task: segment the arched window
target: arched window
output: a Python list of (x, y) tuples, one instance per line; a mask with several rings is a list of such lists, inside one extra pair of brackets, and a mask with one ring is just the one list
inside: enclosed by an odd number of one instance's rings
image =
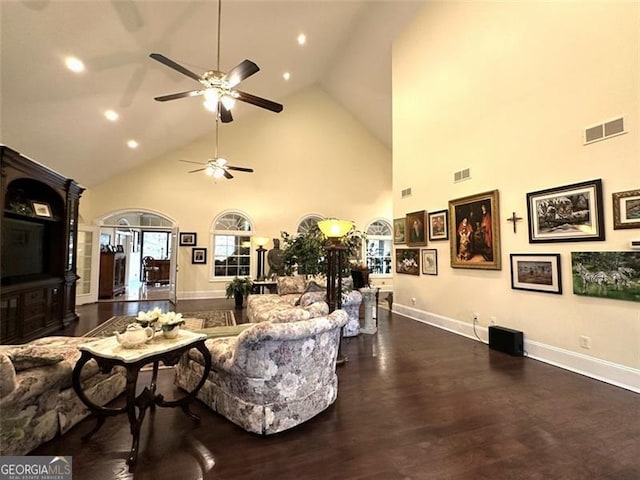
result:
[(213, 228), (213, 278), (232, 277), (236, 276), (247, 277), (251, 275), (251, 250), (252, 228), (250, 220), (244, 214), (232, 212), (223, 214), (215, 220)]
[(297, 231), (298, 234), (306, 234), (309, 230), (317, 225), (318, 221), (324, 220), (324, 217), (315, 214), (311, 214), (302, 218), (298, 224)]
[(366, 231), (367, 239), (367, 243), (365, 255), (366, 260), (366, 264), (371, 274), (376, 275), (392, 274), (391, 266), (392, 232), (391, 224), (384, 220), (377, 220), (370, 223)]

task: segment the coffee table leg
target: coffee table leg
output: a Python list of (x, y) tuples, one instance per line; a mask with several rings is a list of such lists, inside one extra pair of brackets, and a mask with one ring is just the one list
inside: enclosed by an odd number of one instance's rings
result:
[(126, 462), (129, 466), (130, 473), (134, 470), (137, 458), (139, 443), (139, 437), (141, 424), (144, 417), (144, 408), (141, 408), (139, 418), (136, 414), (136, 386), (138, 374), (138, 367), (127, 367), (127, 379), (126, 390), (127, 412), (129, 420), (132, 437), (132, 444), (129, 457)]

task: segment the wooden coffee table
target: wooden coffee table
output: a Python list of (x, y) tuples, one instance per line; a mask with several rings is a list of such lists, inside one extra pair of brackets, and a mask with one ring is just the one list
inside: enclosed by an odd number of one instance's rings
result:
[[(124, 349), (113, 336), (79, 346), (82, 355), (74, 367), (72, 379), (73, 387), (78, 396), (97, 418), (96, 426), (82, 438), (85, 442), (99, 430), (107, 417), (127, 412), (132, 436), (132, 446), (127, 462), (130, 472), (134, 470), (137, 459), (140, 431), (147, 408), (180, 406), (185, 413), (197, 423), (201, 419), (189, 410), (189, 405), (205, 382), (211, 368), (211, 356), (204, 343), (207, 338), (206, 334), (199, 334), (181, 329), (177, 338), (167, 339), (159, 333), (150, 341), (139, 348)], [(117, 408), (107, 407), (94, 404), (84, 393), (81, 387), (80, 377), (83, 366), (91, 359), (95, 359), (103, 373), (108, 372), (115, 366), (123, 366), (126, 370), (126, 406)], [(164, 365), (172, 366), (178, 363), (183, 355), (193, 347), (202, 353), (205, 362), (203, 375), (196, 387), (182, 398), (172, 401), (165, 401), (162, 394), (156, 394), (157, 374), (160, 360)], [(153, 372), (150, 385), (145, 387), (141, 393), (136, 396), (136, 385), (139, 372), (142, 366), (153, 363)]]

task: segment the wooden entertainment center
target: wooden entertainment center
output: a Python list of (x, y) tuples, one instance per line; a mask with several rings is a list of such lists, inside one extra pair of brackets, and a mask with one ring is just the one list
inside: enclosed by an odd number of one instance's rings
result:
[(79, 198), (84, 190), (76, 183), (4, 146), (0, 146), (0, 170), (2, 187), (1, 210), (0, 268), (1, 276), (0, 305), (0, 344), (21, 343), (50, 334), (78, 319), (75, 309), (76, 284), (77, 226)]

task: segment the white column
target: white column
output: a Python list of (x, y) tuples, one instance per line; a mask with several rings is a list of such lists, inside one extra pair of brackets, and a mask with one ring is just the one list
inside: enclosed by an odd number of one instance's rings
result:
[(362, 293), (364, 308), (364, 326), (360, 330), (361, 333), (370, 334), (375, 334), (377, 330), (375, 314), (376, 306), (376, 295), (379, 288), (362, 288), (358, 290)]

